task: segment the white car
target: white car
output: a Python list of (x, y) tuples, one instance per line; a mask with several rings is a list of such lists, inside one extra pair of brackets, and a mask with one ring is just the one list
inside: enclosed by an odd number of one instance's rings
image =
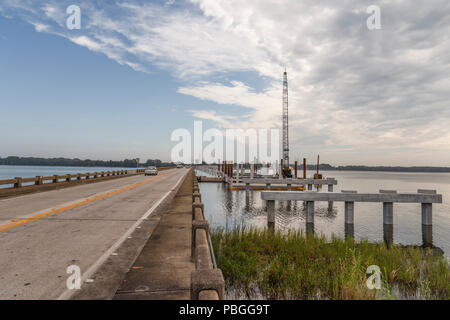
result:
[(178, 168), (183, 168), (183, 165), (182, 164), (178, 164), (177, 167)]
[(158, 175), (158, 171), (156, 167), (149, 167), (145, 169), (144, 174), (145, 176), (150, 175)]

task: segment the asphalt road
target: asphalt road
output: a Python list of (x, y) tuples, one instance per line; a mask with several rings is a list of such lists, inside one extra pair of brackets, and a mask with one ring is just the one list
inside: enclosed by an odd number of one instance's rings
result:
[(174, 169), (160, 172), (159, 176), (134, 176), (101, 182), (0, 200), (0, 299), (59, 299), (67, 292), (66, 282), (70, 274), (66, 273), (68, 266), (73, 265), (80, 267), (82, 273), (100, 266), (105, 255), (110, 253), (130, 230), (136, 227), (142, 219), (180, 180), (187, 173), (188, 169)]

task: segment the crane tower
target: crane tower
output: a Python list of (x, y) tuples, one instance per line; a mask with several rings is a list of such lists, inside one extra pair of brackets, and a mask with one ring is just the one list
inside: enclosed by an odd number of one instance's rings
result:
[(287, 73), (285, 69), (283, 80), (283, 92), (282, 115), (282, 132), (283, 154), (283, 169), (289, 170), (289, 139), (288, 116), (288, 88)]

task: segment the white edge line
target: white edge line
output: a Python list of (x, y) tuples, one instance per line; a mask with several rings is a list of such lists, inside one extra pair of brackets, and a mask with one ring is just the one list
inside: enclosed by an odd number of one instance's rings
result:
[[(147, 217), (151, 215), (156, 208), (176, 189), (185, 175), (184, 173), (178, 180), (174, 186), (161, 198), (140, 218), (104, 253), (87, 271), (83, 273), (81, 280), (82, 284), (91, 276), (95, 273), (100, 266), (110, 257), (112, 253), (116, 251), (120, 246), (134, 231)], [(67, 300), (71, 298), (79, 290), (72, 290), (66, 289), (56, 300)]]

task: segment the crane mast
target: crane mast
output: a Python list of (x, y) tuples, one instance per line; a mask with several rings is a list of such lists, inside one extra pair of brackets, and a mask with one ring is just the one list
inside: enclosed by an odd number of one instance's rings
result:
[(288, 88), (287, 73), (285, 69), (283, 80), (283, 94), (282, 117), (282, 132), (283, 154), (283, 169), (289, 169), (289, 139), (288, 116)]

